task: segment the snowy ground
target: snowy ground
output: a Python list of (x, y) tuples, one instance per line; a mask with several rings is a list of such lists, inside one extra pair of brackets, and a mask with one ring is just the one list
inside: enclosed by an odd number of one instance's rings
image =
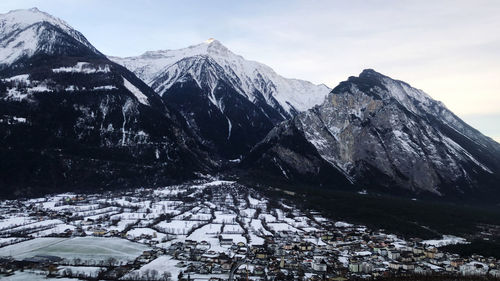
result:
[(430, 240), (426, 240), (422, 241), (423, 244), (438, 247), (449, 245), (460, 244), (467, 244), (468, 242), (463, 238), (455, 236), (449, 235), (445, 235), (441, 238), (443, 239)]
[(169, 274), (175, 278), (172, 280), (177, 280), (177, 277), (181, 269), (175, 266), (180, 262), (174, 259), (170, 256), (163, 255), (159, 257), (151, 262), (145, 265), (138, 270), (133, 271), (124, 277), (128, 278), (132, 276), (136, 276), (136, 274), (143, 276), (145, 272), (155, 270), (159, 275), (163, 275), (165, 273), (171, 273)]
[(77, 279), (63, 278), (48, 278), (43, 274), (32, 272), (23, 272), (17, 271), (14, 275), (10, 276), (1, 277), (1, 280), (12, 281), (29, 281), (27, 280), (34, 281), (38, 280), (55, 281), (74, 281)]
[(126, 262), (134, 259), (144, 251), (150, 248), (142, 244), (131, 242), (127, 240), (116, 238), (86, 237), (76, 237), (74, 238), (39, 238), (0, 248), (0, 256), (11, 256), (18, 260), (39, 255), (46, 255), (57, 256), (71, 261), (75, 258), (80, 258), (83, 262), (88, 261), (89, 264), (97, 264), (112, 257), (121, 262)]

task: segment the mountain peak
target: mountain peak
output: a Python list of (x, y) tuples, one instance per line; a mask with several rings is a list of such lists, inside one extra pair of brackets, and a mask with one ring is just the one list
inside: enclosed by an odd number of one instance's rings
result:
[(219, 41), (213, 38), (211, 38), (206, 41), (205, 42), (207, 47), (206, 50), (207, 54), (213, 54), (218, 55), (227, 56), (232, 53), (230, 50)]
[(366, 84), (368, 81), (368, 84), (372, 85), (372, 86), (376, 84), (384, 84), (384, 81), (391, 80), (393, 80), (391, 78), (376, 71), (374, 69), (368, 68), (369, 69), (365, 69), (357, 76), (350, 76), (347, 81), (356, 84), (360, 84), (358, 83)]
[[(227, 55), (232, 52), (219, 41), (213, 38), (209, 38), (201, 43), (184, 48), (178, 49), (168, 49), (152, 51), (147, 51), (138, 57), (150, 59), (165, 59), (169, 60), (173, 57), (188, 57), (214, 54)], [(118, 57), (113, 59), (119, 59)]]
[(414, 88), (409, 84), (403, 81), (394, 79), (378, 72), (372, 69), (365, 69), (360, 73), (359, 77), (350, 77), (349, 81), (358, 85), (367, 91), (372, 91), (368, 89), (373, 87), (386, 90), (382, 91), (376, 90), (380, 96), (385, 99), (393, 98), (403, 105), (409, 110), (415, 113), (419, 111), (416, 106), (418, 104), (420, 109), (430, 110), (429, 107), (436, 103), (444, 107), (441, 103), (434, 100), (422, 90)]
[[(214, 78), (211, 85), (216, 85), (219, 78), (228, 80), (226, 82), (234, 87), (235, 91), (245, 97), (249, 97), (253, 101), (265, 100), (273, 107), (278, 108), (284, 115), (293, 115), (292, 112), (303, 111), (323, 102), (325, 97), (331, 90), (325, 86), (318, 86), (308, 82), (296, 79), (287, 79), (276, 74), (269, 66), (253, 61), (247, 60), (241, 56), (234, 53), (220, 42), (213, 37), (203, 42), (182, 49), (147, 52), (138, 57), (120, 58), (112, 58), (117, 62), (134, 71), (138, 76), (151, 85), (158, 91), (162, 92), (170, 87), (186, 73), (190, 73), (193, 77), (197, 77), (199, 81), (207, 79), (201, 76), (210, 73)], [(201, 71), (206, 66), (216, 66), (208, 72)], [(161, 82), (154, 83), (154, 79)], [(257, 99), (256, 95), (263, 95)], [(209, 64), (205, 64), (208, 58)], [(158, 79), (162, 76), (166, 79)]]
[[(86, 39), (82, 34), (74, 29), (68, 24), (62, 20), (47, 13), (42, 11), (35, 7), (30, 9), (21, 9), (9, 11), (8, 13), (0, 14), (0, 44), (4, 48), (0, 54), (0, 65), (7, 65), (13, 63), (19, 59), (31, 56), (40, 51), (49, 53), (63, 50), (60, 48), (55, 48), (54, 45), (57, 44), (68, 46), (68, 42), (62, 43), (61, 42), (68, 39), (66, 35), (68, 35), (74, 39), (88, 48), (95, 54), (101, 55)], [(61, 36), (58, 35), (65, 34)]]
[(61, 27), (65, 30), (72, 29), (66, 22), (47, 13), (42, 11), (35, 7), (28, 9), (22, 9), (12, 10), (4, 14), (0, 14), (0, 21), (5, 25), (18, 25), (22, 28), (36, 23), (43, 22), (47, 22), (57, 26)]
[[(280, 123), (267, 136), (263, 141), (255, 146), (250, 154), (242, 163), (266, 176), (281, 177), (287, 181), (303, 180), (310, 183), (343, 187), (338, 176), (328, 178), (337, 173), (357, 186), (372, 188), (378, 192), (386, 190), (412, 194), (432, 194), (436, 196), (476, 196), (480, 192), (487, 194), (495, 187), (500, 175), (500, 146), (465, 123), (442, 105), (423, 92), (402, 81), (396, 80), (367, 68), (357, 77), (351, 77), (337, 86), (323, 104), (298, 115), (294, 119)], [(309, 145), (315, 149), (306, 150)]]
[(219, 42), (217, 40), (213, 38), (210, 38), (205, 41), (206, 44), (210, 44), (215, 41)]
[(366, 77), (386, 77), (386, 76), (374, 70), (375, 69), (367, 68), (369, 69), (365, 69), (360, 73), (359, 77), (361, 78)]

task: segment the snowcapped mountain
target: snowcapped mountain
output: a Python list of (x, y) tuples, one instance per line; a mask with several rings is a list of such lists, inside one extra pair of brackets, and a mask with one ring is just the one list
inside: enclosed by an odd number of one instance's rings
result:
[[(259, 99), (259, 95), (263, 95), (266, 101), (282, 113), (286, 119), (298, 111), (304, 111), (322, 102), (330, 90), (326, 85), (315, 85), (307, 81), (295, 79), (288, 79), (279, 75), (266, 65), (253, 61), (246, 60), (241, 56), (234, 54), (217, 40), (210, 39), (200, 44), (177, 50), (149, 51), (140, 56), (124, 58), (111, 57), (111, 59), (123, 65), (135, 73), (161, 95), (175, 83), (182, 79), (188, 72), (199, 85), (206, 83), (210, 90), (214, 90), (217, 85), (217, 79), (225, 80), (241, 95), (253, 102)], [(210, 77), (215, 80), (205, 81), (200, 66), (207, 61), (217, 64), (218, 68), (211, 69)]]
[(318, 181), (332, 186), (368, 188), (387, 191), (392, 193), (430, 194), (436, 196), (468, 197), (472, 194), (477, 198), (499, 194), (498, 183), (500, 176), (500, 145), (468, 125), (451, 112), (440, 102), (434, 100), (422, 91), (414, 88), (404, 82), (392, 79), (372, 70), (365, 70), (357, 77), (351, 77), (334, 88), (323, 104), (300, 114), (292, 120), (280, 124), (270, 132), (266, 138), (255, 147), (243, 164), (265, 173), (291, 181)]
[(28, 10), (15, 10), (5, 14), (0, 15), (0, 69), (6, 67), (23, 59), (42, 53), (46, 55), (60, 55), (81, 54), (97, 56), (103, 56), (86, 39), (81, 33), (75, 30), (63, 21), (48, 14), (40, 11), (36, 7)]
[(124, 58), (110, 57), (116, 62), (128, 68), (149, 85), (169, 104), (175, 105), (183, 114), (190, 124), (206, 143), (224, 156), (231, 158), (238, 157), (244, 154), (270, 130), (274, 125), (322, 102), (330, 89), (323, 85), (315, 85), (306, 81), (294, 79), (287, 79), (277, 74), (269, 67), (260, 63), (246, 60), (242, 57), (233, 53), (218, 41), (211, 39), (203, 43), (183, 49), (148, 52), (140, 56)]
[(192, 176), (195, 172), (206, 171), (213, 164), (179, 112), (171, 108), (148, 86), (127, 69), (109, 60), (92, 46), (83, 35), (60, 20), (36, 9), (13, 11), (0, 16), (0, 54), (3, 59), (0, 70), (0, 153), (2, 157), (0, 164), (0, 193), (10, 196), (27, 191), (33, 193), (66, 189), (147, 185)]

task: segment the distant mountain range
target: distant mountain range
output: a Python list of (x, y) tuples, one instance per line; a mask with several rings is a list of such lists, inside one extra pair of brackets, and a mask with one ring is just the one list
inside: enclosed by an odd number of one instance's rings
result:
[(244, 172), (259, 182), (279, 181), (290, 185), (306, 183), (325, 188), (382, 192), (395, 195), (467, 200), (478, 199), (498, 201), (500, 173), (500, 145), (463, 122), (442, 104), (404, 82), (395, 80), (371, 70), (365, 70), (357, 77), (351, 77), (333, 89), (301, 80), (283, 78), (265, 65), (235, 55), (219, 42), (213, 39), (184, 49), (148, 52), (140, 56), (126, 58), (106, 57), (88, 42), (83, 35), (61, 20), (36, 9), (12, 11), (0, 17), (0, 195), (13, 197), (65, 190), (85, 190), (159, 185), (205, 174)]
[(278, 123), (294, 116), (298, 113), (322, 102), (331, 89), (323, 85), (315, 85), (306, 81), (294, 79), (287, 79), (277, 74), (269, 67), (260, 63), (246, 60), (230, 51), (217, 40), (210, 39), (201, 44), (178, 50), (151, 51), (137, 57), (122, 58), (110, 57), (114, 61), (127, 67), (156, 91), (166, 103), (174, 105), (183, 115), (193, 129), (206, 144), (227, 158), (241, 158)]

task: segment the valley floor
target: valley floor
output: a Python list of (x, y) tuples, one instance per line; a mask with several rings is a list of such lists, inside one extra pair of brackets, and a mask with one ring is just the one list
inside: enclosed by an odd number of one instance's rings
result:
[(447, 236), (437, 240), (406, 239), (368, 227), (329, 219), (316, 210), (299, 208), (288, 200), (272, 200), (259, 191), (233, 182), (213, 179), (154, 189), (144, 189), (88, 195), (67, 193), (26, 200), (0, 201), (0, 275), (3, 280), (31, 280), (56, 278), (60, 280), (91, 279), (118, 280), (223, 280), (242, 278), (256, 280), (320, 280), (326, 278), (334, 280), (384, 278), (403, 278), (409, 275), (469, 276), (500, 277), (500, 260), (479, 256), (463, 257), (438, 250), (440, 246), (468, 242), (463, 238)]

